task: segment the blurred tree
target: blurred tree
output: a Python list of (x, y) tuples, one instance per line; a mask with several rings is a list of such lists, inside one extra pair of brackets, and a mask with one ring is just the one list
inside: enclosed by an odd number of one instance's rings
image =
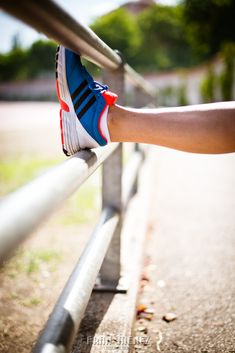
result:
[(14, 79), (14, 80), (23, 79), (27, 78), (27, 66), (25, 65), (26, 61), (26, 54), (24, 50), (20, 48), (16, 48), (11, 50), (12, 51), (7, 54), (0, 54), (0, 81), (8, 81)]
[(195, 53), (199, 56), (201, 60), (205, 59), (215, 54), (220, 50), (223, 43), (228, 41), (235, 42), (235, 22), (234, 18), (235, 10), (235, 0), (183, 0), (183, 16), (186, 26), (186, 31), (188, 38), (194, 49)]
[(9, 53), (5, 54), (0, 54), (0, 81), (19, 80), (32, 78), (37, 76), (45, 72), (50, 72), (54, 71), (54, 60), (56, 45), (54, 42), (40, 40), (32, 44), (32, 46), (28, 49), (22, 49), (19, 44), (16, 40), (17, 37), (13, 36), (13, 45), (12, 49)]
[(138, 21), (142, 36), (142, 45), (138, 54), (139, 63), (143, 67), (147, 67), (153, 69), (167, 69), (177, 67), (181, 67), (190, 66), (193, 62), (191, 53), (191, 49), (185, 38), (184, 28), (182, 24), (182, 7), (178, 6), (172, 7), (170, 6), (156, 5), (151, 6), (151, 7), (140, 15)]
[(135, 17), (127, 12), (125, 9), (120, 8), (99, 18), (93, 23), (91, 27), (99, 37), (100, 37), (113, 49), (118, 49), (124, 56), (127, 62), (131, 63), (136, 55), (141, 42), (139, 41), (141, 40), (138, 26)]
[(159, 70), (177, 67), (189, 66), (193, 63), (190, 46), (185, 39), (184, 28), (182, 24), (182, 11), (181, 6), (174, 7), (155, 4), (144, 11), (138, 16), (134, 16), (122, 8), (103, 16), (95, 21), (91, 27), (108, 45), (115, 49), (117, 48), (121, 51), (128, 62), (137, 69), (143, 71)]
[(56, 46), (57, 46), (54, 42), (41, 40), (39, 40), (32, 44), (32, 46), (27, 50), (28, 73), (29, 77), (34, 77), (38, 75), (43, 72), (47, 72), (54, 71), (54, 66)]
[(207, 74), (203, 79), (201, 83), (200, 88), (201, 97), (204, 103), (208, 103), (216, 101), (215, 100), (215, 95), (216, 81), (216, 77), (211, 66), (210, 68), (209, 66)]
[(233, 88), (235, 76), (234, 77), (235, 61), (235, 43), (225, 43), (222, 49), (222, 56), (224, 60), (224, 68), (221, 74), (220, 79), (221, 89), (222, 99), (226, 101), (234, 99), (233, 98)]

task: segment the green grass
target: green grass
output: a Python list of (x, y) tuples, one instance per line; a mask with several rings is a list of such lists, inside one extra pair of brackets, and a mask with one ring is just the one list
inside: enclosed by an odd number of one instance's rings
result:
[(90, 221), (98, 214), (100, 207), (100, 188), (98, 184), (94, 185), (89, 180), (67, 201), (67, 208), (66, 212), (62, 215), (58, 221), (61, 225), (68, 226), (74, 224), (82, 224), (86, 223)]
[(61, 261), (62, 257), (61, 253), (58, 252), (53, 250), (45, 249), (38, 249), (36, 250), (26, 251), (24, 256), (23, 257), (23, 269), (26, 273), (30, 275), (31, 274), (40, 271), (42, 264), (46, 264), (48, 265), (48, 269), (50, 270), (54, 269), (54, 265)]
[(9, 277), (14, 278), (18, 276), (16, 275), (22, 274), (31, 275), (39, 273), (41, 270), (43, 265), (46, 265), (46, 268), (51, 272), (55, 270), (56, 266), (63, 258), (62, 254), (57, 251), (49, 249), (38, 249), (36, 250), (19, 250), (15, 257), (8, 263), (7, 270)]
[(61, 254), (56, 251), (52, 250), (42, 249), (44, 250), (37, 250), (31, 253), (31, 257), (32, 256), (42, 262), (49, 263), (53, 261), (57, 261), (61, 259)]
[(34, 297), (32, 298), (26, 299), (22, 301), (21, 302), (22, 305), (26, 307), (31, 307), (39, 305), (41, 302), (40, 298)]
[(17, 302), (18, 303), (26, 307), (31, 307), (39, 305), (42, 302), (40, 298), (33, 296), (31, 298), (29, 293), (27, 297), (21, 294), (23, 293), (18, 293), (12, 292), (14, 293), (10, 293), (10, 299)]
[(61, 158), (53, 159), (24, 158), (4, 160), (5, 161), (0, 161), (0, 196), (4, 196), (8, 193), (13, 191), (35, 177), (43, 173), (45, 170), (63, 160), (62, 156)]

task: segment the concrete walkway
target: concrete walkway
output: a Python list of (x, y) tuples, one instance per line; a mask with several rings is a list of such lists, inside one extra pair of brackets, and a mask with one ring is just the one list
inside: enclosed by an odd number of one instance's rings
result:
[[(139, 300), (139, 304), (143, 304), (155, 310), (152, 321), (144, 319), (137, 320), (135, 327), (135, 335), (145, 337), (144, 341), (135, 345), (133, 352), (157, 352), (224, 353), (235, 352), (235, 212), (235, 154), (214, 156), (188, 154), (154, 147), (154, 166), (155, 180), (150, 230), (147, 239), (147, 250), (144, 273), (145, 278)], [(161, 319), (167, 312), (173, 312), (178, 318), (168, 323)]]

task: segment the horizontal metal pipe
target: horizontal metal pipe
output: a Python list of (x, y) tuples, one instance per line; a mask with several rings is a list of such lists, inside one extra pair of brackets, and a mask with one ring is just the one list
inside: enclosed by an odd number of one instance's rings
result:
[(38, 178), (6, 197), (0, 204), (0, 264), (4, 261), (12, 250), (21, 242), (45, 219), (50, 215), (55, 208), (59, 205), (79, 187), (102, 163), (119, 145), (115, 143), (101, 148), (97, 148), (93, 150), (83, 150), (59, 165), (53, 168)]
[[(12, 15), (20, 19), (37, 30), (43, 33), (50, 38), (70, 49), (81, 54), (89, 60), (106, 69), (113, 70), (118, 68), (122, 64), (122, 60), (120, 56), (100, 39), (90, 28), (80, 23), (71, 16), (57, 4), (51, 0), (0, 0), (0, 6), (6, 11)], [(132, 82), (150, 96), (154, 97), (154, 90), (148, 82), (143, 79), (143, 77), (133, 70), (129, 65), (125, 64), (125, 72)]]
[(126, 209), (128, 202), (132, 195), (133, 188), (135, 184), (136, 178), (137, 180), (139, 170), (144, 157), (143, 153), (141, 151), (137, 151), (133, 153), (132, 154), (129, 161), (128, 161), (127, 165), (124, 170), (122, 181), (123, 189), (122, 200), (123, 208)]
[(102, 213), (100, 220), (76, 266), (65, 287), (59, 298), (55, 307), (32, 353), (49, 353), (69, 352), (90, 297), (93, 287), (108, 247), (119, 221), (119, 216), (115, 210), (110, 208), (105, 208)]

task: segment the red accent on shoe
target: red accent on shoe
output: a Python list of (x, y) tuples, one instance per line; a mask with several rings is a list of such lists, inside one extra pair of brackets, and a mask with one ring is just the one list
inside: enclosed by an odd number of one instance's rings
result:
[(116, 101), (118, 97), (118, 95), (110, 91), (104, 91), (102, 94), (102, 95), (104, 98), (107, 104), (107, 105), (111, 105), (115, 104)]
[(101, 119), (104, 112), (107, 106), (106, 104), (102, 111), (99, 118), (98, 123), (98, 130), (103, 139), (107, 142), (105, 143), (108, 143), (107, 139), (103, 134), (102, 130), (101, 129), (101, 125), (100, 127), (101, 123)]
[(60, 109), (60, 124), (61, 136), (61, 140), (63, 146), (64, 144), (64, 137), (63, 130), (62, 115), (62, 109)]
[(56, 87), (58, 99), (60, 103), (61, 107), (61, 109), (67, 112), (71, 111), (70, 110), (68, 105), (61, 99), (59, 89), (58, 80), (56, 80)]

